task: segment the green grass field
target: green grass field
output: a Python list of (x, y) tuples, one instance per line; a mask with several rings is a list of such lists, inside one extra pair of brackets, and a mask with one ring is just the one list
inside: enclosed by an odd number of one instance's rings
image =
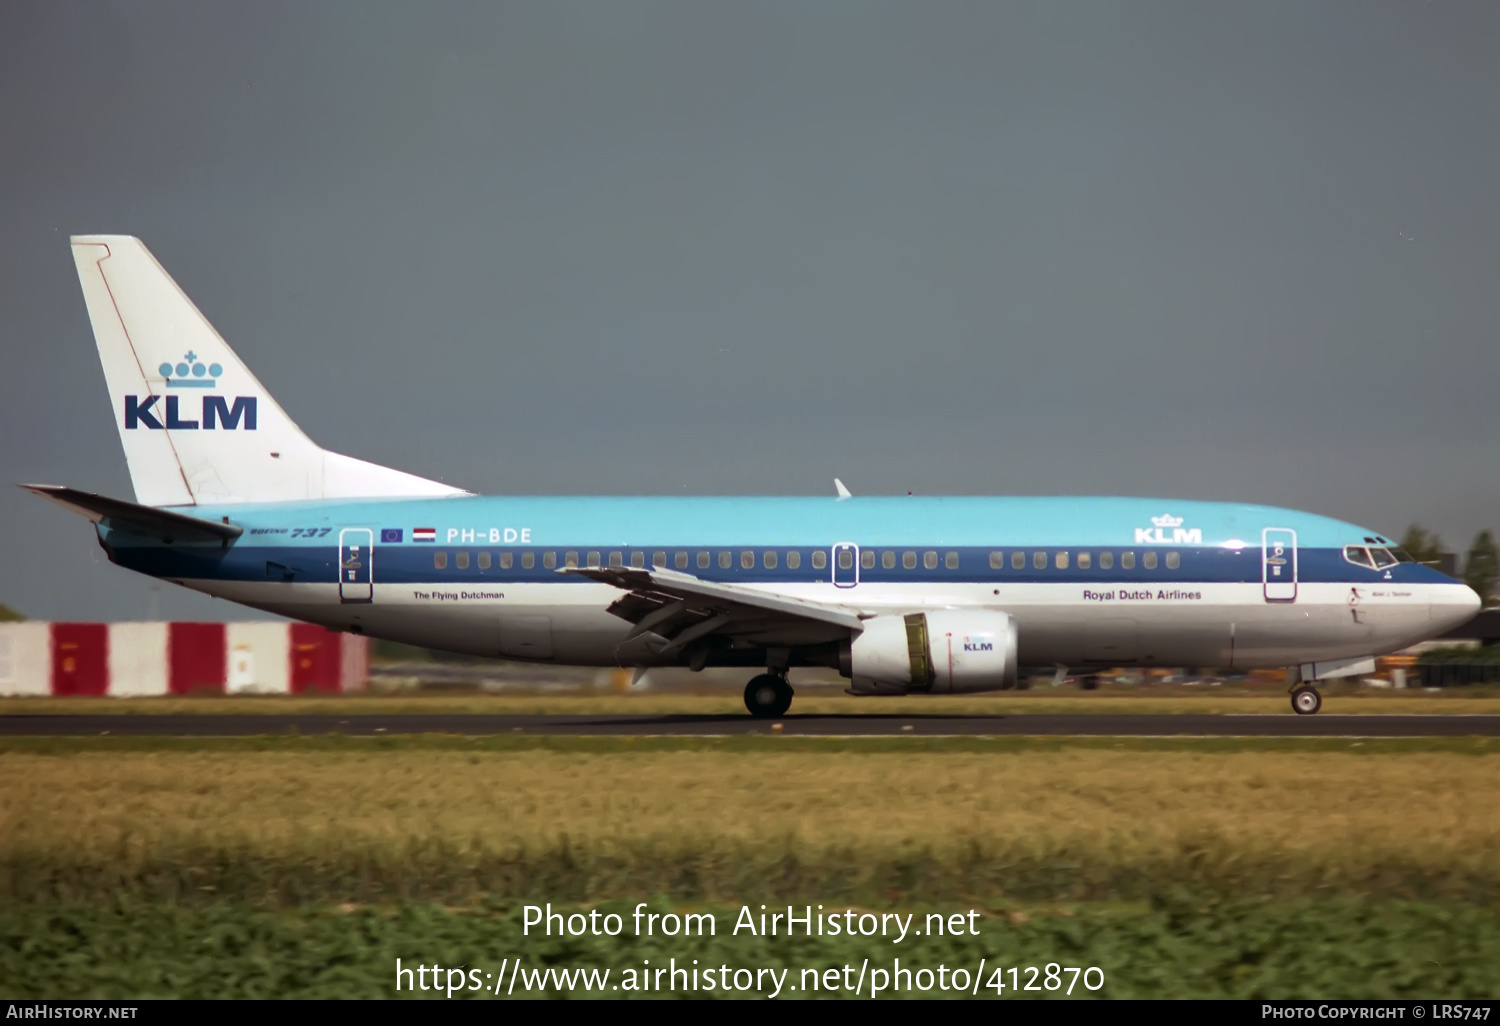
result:
[[(1103, 996), (1493, 996), (1500, 988), (1494, 957), (1500, 926), (1500, 744), (1483, 738), (1418, 740), (895, 738), (418, 738), (0, 739), (0, 996), (392, 996), (395, 958), (473, 965), (521, 956), (541, 964), (619, 968), (665, 958), (802, 968), (879, 960), (1091, 964), (1107, 972)], [(980, 937), (911, 939), (904, 950), (871, 938), (522, 938), (519, 906), (550, 901), (558, 906), (710, 910), (727, 926), (740, 905), (810, 904), (882, 912), (978, 911)]]
[[(1493, 909), (1396, 901), (1370, 903), (1337, 897), (1282, 903), (1242, 899), (1198, 900), (1169, 896), (1145, 903), (1020, 907), (979, 920), (979, 937), (910, 937), (900, 945), (843, 938), (769, 938), (725, 935), (739, 908), (700, 904), (692, 910), (716, 915), (719, 934), (688, 943), (624, 936), (616, 940), (522, 936), (520, 904), (497, 902), (466, 910), (433, 906), (301, 908), (278, 912), (234, 906), (90, 906), (0, 911), (0, 989), (10, 998), (407, 997), (448, 1000), (444, 991), (396, 994), (396, 960), (470, 968), (493, 974), (519, 955), (527, 972), (553, 967), (608, 969), (618, 982), (626, 970), (699, 960), (702, 966), (786, 970), (784, 997), (830, 996), (805, 990), (808, 972), (871, 967), (962, 968), (975, 973), (982, 958), (989, 968), (980, 982), (993, 981), (995, 968), (1032, 966), (1099, 967), (1104, 984), (1092, 994), (1074, 981), (1074, 998), (1492, 998), (1500, 989), (1500, 917)], [(1003, 992), (980, 988), (978, 996), (1011, 1000), (1065, 996), (1013, 989), (1009, 975), (1002, 975)], [(529, 992), (524, 984), (513, 996), (624, 997), (544, 986)], [(629, 917), (633, 904), (615, 901), (597, 906)], [(935, 990), (880, 996), (957, 997)], [(458, 990), (453, 999), (489, 997), (486, 991)], [(653, 909), (688, 908), (659, 901)], [(724, 997), (700, 989), (694, 997)]]
[[(728, 687), (709, 694), (660, 693), (622, 694), (587, 692), (544, 694), (427, 693), (326, 696), (219, 696), (134, 698), (0, 698), (0, 715), (133, 714), (423, 714), (652, 715), (743, 715), (745, 711), (739, 689)], [(797, 695), (790, 715), (973, 715), (1150, 713), (1155, 714), (1292, 714), (1284, 686), (1189, 687), (1177, 685), (1148, 687), (1108, 686), (1085, 692), (1072, 686), (970, 696), (852, 697), (830, 687), (808, 687)], [(1479, 686), (1431, 691), (1388, 691), (1337, 683), (1326, 686), (1322, 715), (1359, 714), (1421, 714), (1444, 715), (1500, 714), (1500, 689)]]

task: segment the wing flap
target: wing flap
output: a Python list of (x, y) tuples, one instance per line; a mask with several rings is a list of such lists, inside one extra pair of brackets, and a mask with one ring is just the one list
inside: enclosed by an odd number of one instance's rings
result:
[(711, 582), (663, 568), (563, 567), (558, 573), (583, 577), (619, 588), (628, 593), (609, 606), (610, 613), (637, 625), (621, 646), (620, 657), (649, 651), (659, 658), (672, 657), (696, 642), (714, 635), (752, 644), (791, 647), (841, 641), (864, 628), (858, 614), (846, 608), (764, 592), (739, 586)]
[(559, 569), (559, 573), (581, 576), (604, 583), (608, 583), (648, 600), (655, 599), (654, 606), (675, 600), (684, 600), (684, 612), (699, 610), (718, 612), (752, 612), (759, 617), (791, 618), (803, 621), (813, 621), (856, 631), (863, 630), (862, 621), (856, 613), (846, 608), (780, 595), (774, 595), (736, 585), (715, 583), (663, 568), (570, 567)]

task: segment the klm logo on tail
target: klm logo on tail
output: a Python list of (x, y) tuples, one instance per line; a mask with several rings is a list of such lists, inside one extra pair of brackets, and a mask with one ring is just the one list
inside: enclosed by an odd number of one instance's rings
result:
[(183, 361), (174, 366), (168, 362), (161, 363), (158, 370), (166, 380), (167, 388), (210, 388), (216, 386), (216, 380), (222, 373), (222, 366), (217, 363), (205, 365), (198, 358), (195, 353), (190, 350), (184, 357)]
[[(204, 395), (197, 410), (183, 410), (179, 395), (167, 395), (161, 407), (162, 395), (151, 394), (147, 396), (125, 395), (124, 416), (126, 429), (171, 430), (214, 430), (257, 429), (257, 399), (253, 396), (235, 396), (232, 403), (222, 395)], [(158, 369), (169, 389), (183, 388), (198, 389), (215, 388), (223, 369), (219, 363), (205, 364), (190, 350), (177, 365), (163, 362)]]

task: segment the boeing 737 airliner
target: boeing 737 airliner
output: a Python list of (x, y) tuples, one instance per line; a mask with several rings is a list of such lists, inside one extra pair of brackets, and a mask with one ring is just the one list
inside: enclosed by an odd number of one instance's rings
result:
[(788, 672), (806, 666), (837, 667), (858, 695), (993, 691), (1016, 686), (1019, 667), (1291, 666), (1292, 708), (1307, 715), (1321, 708), (1318, 680), (1372, 672), (1374, 657), (1434, 636), (1468, 620), (1480, 606), (1473, 590), (1410, 558), (1375, 531), (1319, 516), (1254, 505), (1116, 498), (866, 498), (760, 498), (490, 498), (321, 449), (297, 427), (145, 248), (132, 236), (83, 236), (71, 243), (136, 496), (134, 503), (59, 486), (25, 486), (93, 520), (103, 550), (120, 566), (238, 603), (341, 630), (475, 655), (580, 665), (764, 667), (746, 686), (745, 703), (754, 716), (782, 716), (793, 701)]

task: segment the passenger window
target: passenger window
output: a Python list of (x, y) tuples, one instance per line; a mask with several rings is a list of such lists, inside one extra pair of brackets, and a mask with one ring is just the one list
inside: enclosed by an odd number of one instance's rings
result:
[(992, 551), (989, 556), (989, 567), (993, 570), (1000, 570), (1004, 569), (1004, 560), (1003, 553), (998, 551)]
[(597, 568), (601, 566), (600, 559), (600, 551), (588, 551), (586, 558), (586, 566), (593, 568)]
[(1168, 569), (1178, 569), (1180, 566), (1180, 553), (1173, 551), (1167, 554), (1165, 562)]
[(478, 554), (477, 560), (479, 569), (484, 570), (490, 569), (492, 562), (491, 552), (483, 551)]
[(718, 564), (721, 569), (727, 569), (732, 566), (733, 558), (732, 553), (728, 551), (720, 551), (718, 558)]
[(513, 556), (511, 552), (505, 551), (500, 554), (499, 561), (500, 568), (504, 570), (510, 570), (513, 566)]
[(861, 554), (861, 566), (865, 569), (872, 569), (875, 564), (875, 554), (874, 550), (864, 550)]
[(1155, 570), (1157, 567), (1158, 560), (1156, 551), (1147, 551), (1143, 557), (1143, 564), (1145, 569)]
[(778, 560), (777, 553), (773, 550), (766, 550), (763, 556), (763, 564), (766, 569), (775, 569), (778, 564)]
[(446, 552), (438, 551), (434, 553), (434, 567), (437, 569), (444, 569), (447, 567), (448, 557)]
[(696, 564), (699, 569), (704, 569), (709, 568), (711, 561), (711, 554), (707, 551), (701, 551), (697, 553)]
[(1076, 564), (1079, 569), (1089, 569), (1091, 565), (1091, 554), (1086, 552), (1080, 552), (1077, 557)]
[(852, 551), (846, 548), (838, 551), (838, 565), (840, 569), (850, 569), (853, 565), (853, 556)]
[(522, 554), (522, 569), (533, 569), (535, 565), (535, 555), (532, 551), (527, 551)]
[(1059, 552), (1055, 554), (1054, 564), (1056, 569), (1067, 569), (1069, 565), (1069, 554), (1066, 552)]
[(752, 569), (755, 565), (755, 554), (751, 551), (746, 550), (741, 552), (741, 566), (745, 569)]
[(578, 553), (575, 551), (569, 551), (565, 553), (564, 562), (565, 567), (578, 567)]
[(959, 568), (959, 554), (953, 550), (945, 554), (945, 568), (951, 570), (955, 570)]
[(1384, 548), (1378, 547), (1370, 547), (1369, 552), (1374, 562), (1374, 569), (1378, 570), (1382, 570), (1388, 567), (1396, 565), (1398, 561), (1389, 551)]
[(687, 568), (689, 563), (689, 554), (685, 551), (679, 551), (675, 553), (674, 562), (674, 567), (679, 570)]
[(660, 568), (665, 568), (667, 564), (667, 554), (664, 552), (656, 552), (653, 556), (653, 566)]
[(801, 561), (800, 552), (795, 550), (789, 550), (786, 555), (786, 568), (794, 570), (799, 569)]
[(881, 564), (883, 569), (894, 569), (896, 564), (896, 553), (892, 550), (884, 550), (881, 555)]
[(1133, 569), (1136, 564), (1136, 558), (1134, 552), (1125, 552), (1121, 554), (1120, 564), (1122, 569)]
[(1016, 570), (1021, 570), (1025, 568), (1025, 554), (1020, 551), (1013, 551), (1011, 558), (1011, 567)]
[(466, 551), (459, 551), (455, 557), (455, 567), (458, 569), (468, 569), (470, 562), (470, 554)]
[(814, 569), (822, 570), (827, 566), (827, 553), (820, 549), (813, 552), (811, 558), (812, 565)]
[(643, 568), (645, 561), (645, 553), (641, 551), (633, 551), (631, 555), (630, 563), (632, 568)]
[(623, 568), (623, 554), (619, 551), (611, 551), (608, 556), (608, 566), (611, 568)]
[(1099, 562), (1101, 569), (1108, 570), (1113, 568), (1114, 561), (1114, 557), (1112, 552), (1105, 551), (1100, 553)]
[(1045, 552), (1038, 551), (1033, 553), (1033, 567), (1036, 569), (1045, 569), (1047, 566), (1047, 556)]
[(902, 557), (902, 565), (904, 569), (915, 569), (917, 565), (917, 554), (913, 551), (906, 551)]
[(555, 569), (557, 560), (555, 551), (548, 551), (544, 553), (542, 562), (545, 569)]

